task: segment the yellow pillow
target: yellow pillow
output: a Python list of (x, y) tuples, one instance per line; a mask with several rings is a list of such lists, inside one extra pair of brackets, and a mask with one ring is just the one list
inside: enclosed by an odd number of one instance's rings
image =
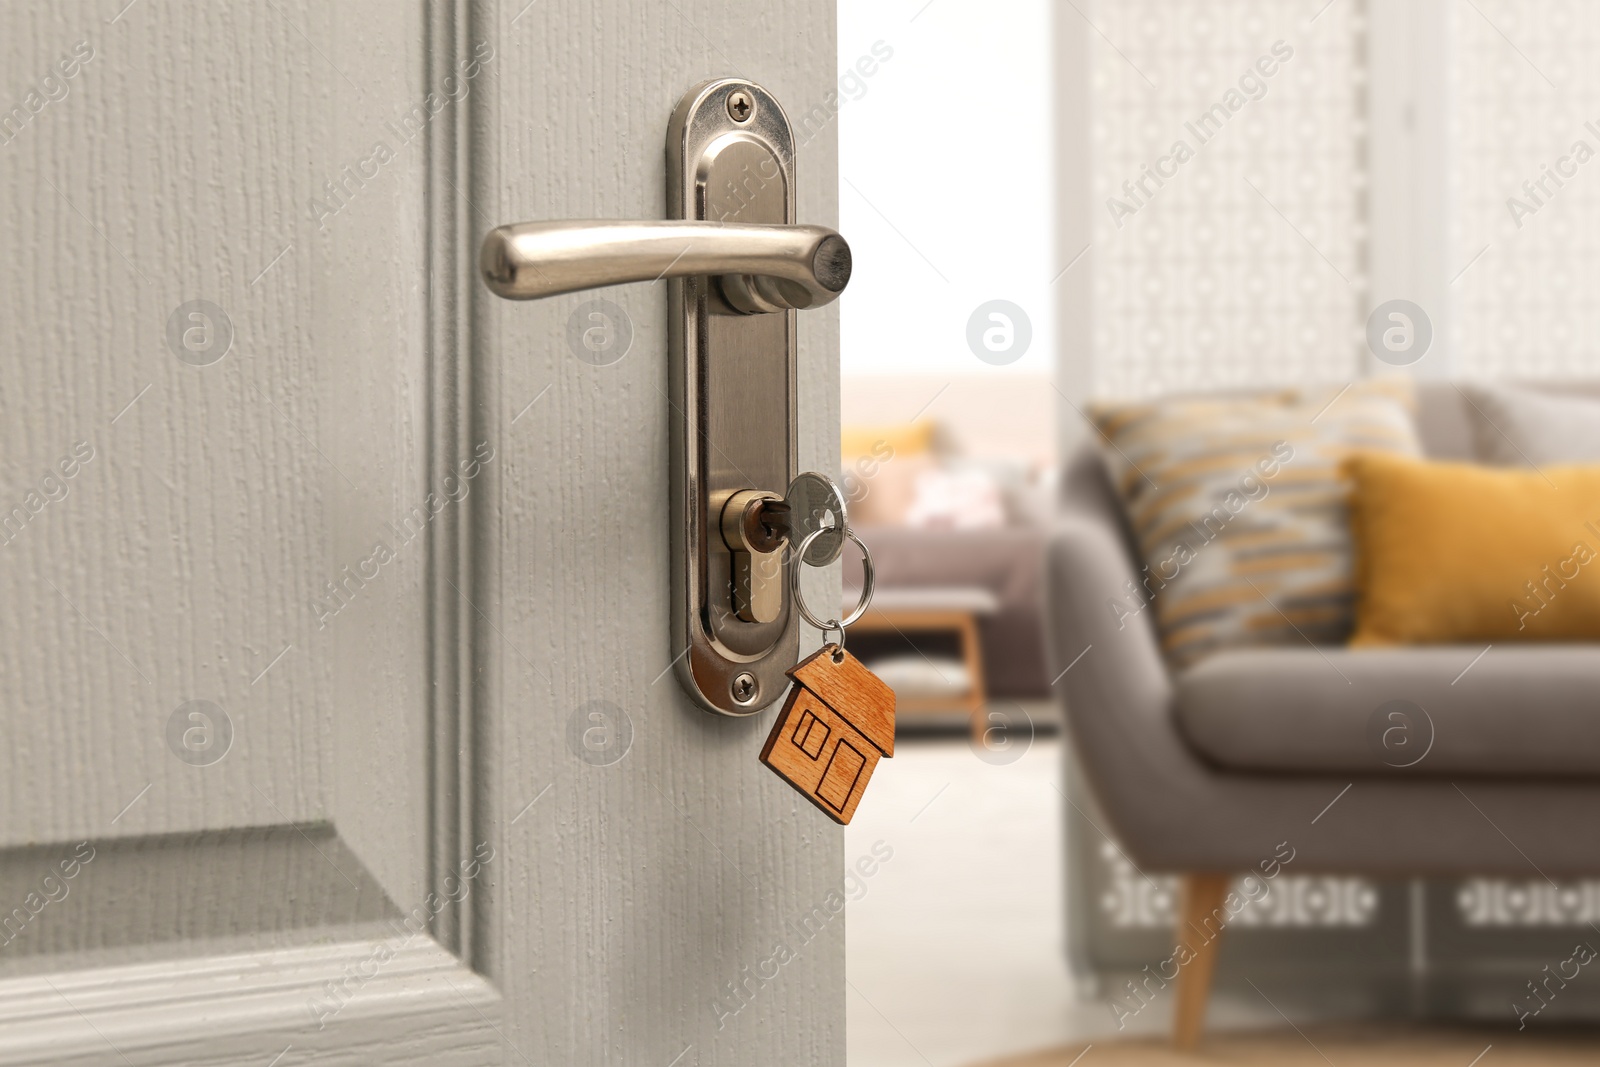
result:
[(918, 477), (938, 465), (932, 451), (935, 424), (931, 419), (913, 423), (845, 426), (842, 431), (841, 451), (843, 482), (851, 523), (863, 525), (902, 524), (914, 501)]
[(1542, 640), (1555, 641), (1600, 640), (1600, 466), (1548, 467), (1541, 471), (1422, 460), (1364, 451), (1348, 458), (1343, 467), (1352, 480), (1351, 525), (1356, 551), (1357, 611), (1352, 646)]
[(841, 454), (847, 464), (855, 457), (882, 454), (886, 447), (894, 456), (905, 456), (930, 451), (932, 443), (934, 423), (928, 419), (914, 423), (888, 424), (879, 426), (867, 425), (847, 425), (841, 429)]

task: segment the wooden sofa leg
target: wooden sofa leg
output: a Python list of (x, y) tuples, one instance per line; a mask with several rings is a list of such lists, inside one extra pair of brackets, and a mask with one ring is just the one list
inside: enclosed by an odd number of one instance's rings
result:
[(1177, 984), (1173, 1036), (1175, 1047), (1188, 1052), (1197, 1047), (1203, 1032), (1205, 1014), (1221, 932), (1213, 916), (1221, 907), (1231, 881), (1231, 875), (1210, 873), (1186, 874), (1182, 887), (1182, 910), (1177, 932), (1178, 942), (1189, 946), (1196, 955), (1180, 971)]

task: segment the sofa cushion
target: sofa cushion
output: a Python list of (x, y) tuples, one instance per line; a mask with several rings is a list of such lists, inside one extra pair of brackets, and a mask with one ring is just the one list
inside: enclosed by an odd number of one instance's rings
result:
[(1357, 454), (1345, 462), (1356, 487), (1351, 499), (1351, 528), (1356, 548), (1358, 604), (1352, 647), (1409, 644), (1600, 640), (1600, 524), (1600, 465), (1547, 467), (1543, 471), (1424, 460), (1381, 454)]
[(1106, 445), (1105, 456), (1143, 557), (1141, 580), (1109, 606), (1122, 625), (1153, 601), (1164, 653), (1179, 668), (1222, 648), (1264, 645), (1343, 644), (1351, 630), (1354, 594), (1346, 483), (1339, 462), (1356, 447), (1418, 454), (1411, 413), (1412, 389), (1405, 379), (1380, 379), (1324, 388), (1240, 396), (1208, 396), (1092, 406), (1091, 416)]
[(1402, 649), (1256, 649), (1221, 652), (1181, 674), (1176, 681), (1175, 714), (1188, 741), (1211, 762), (1231, 770), (1255, 772), (1319, 772), (1355, 775), (1449, 775), (1463, 777), (1550, 776), (1600, 776), (1600, 644), (1550, 644), (1510, 646), (1438, 646)]
[(1461, 387), (1468, 402), (1478, 456), (1486, 463), (1524, 467), (1600, 461), (1600, 401), (1590, 397), (1551, 395), (1527, 388), (1473, 383)]

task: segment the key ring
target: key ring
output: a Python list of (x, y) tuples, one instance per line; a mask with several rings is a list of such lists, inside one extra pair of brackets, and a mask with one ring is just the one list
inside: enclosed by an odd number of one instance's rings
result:
[(866, 611), (873, 595), (874, 583), (874, 568), (870, 551), (853, 530), (846, 526), (844, 531), (847, 538), (855, 543), (861, 551), (863, 559), (863, 583), (861, 593), (855, 608), (842, 620), (835, 618), (824, 621), (817, 618), (806, 605), (801, 590), (799, 562), (803, 562), (807, 550), (814, 541), (823, 534), (832, 532), (836, 527), (826, 526), (813, 531), (806, 536), (795, 550), (797, 565), (790, 571), (790, 589), (792, 598), (803, 619), (825, 633), (831, 629), (839, 632), (838, 649), (843, 652), (845, 628), (858, 620)]

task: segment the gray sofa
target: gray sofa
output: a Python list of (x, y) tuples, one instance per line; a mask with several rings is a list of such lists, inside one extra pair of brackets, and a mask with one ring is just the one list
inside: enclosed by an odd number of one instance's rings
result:
[[(1223, 651), (1175, 675), (1164, 662), (1150, 611), (1120, 621), (1107, 606), (1139, 572), (1140, 560), (1097, 446), (1091, 440), (1070, 460), (1064, 474), (1063, 509), (1047, 554), (1052, 677), (1077, 661), (1057, 682), (1076, 761), (1123, 851), (1143, 872), (1185, 875), (1184, 929), (1215, 913), (1228, 876), (1261, 871), (1287, 841), (1296, 873), (1424, 876), (1482, 874), (1549, 878), (1600, 873), (1600, 645), (1495, 645), (1486, 655), (1482, 646), (1354, 650), (1337, 647)], [(1467, 402), (1454, 386), (1439, 382), (1419, 387), (1419, 434), (1432, 457), (1475, 459)], [(1421, 761), (1401, 767), (1371, 742), (1375, 710), (1396, 699), (1413, 702), (1431, 718), (1431, 747)], [(1179, 977), (1177, 1038), (1185, 1046), (1198, 1041), (1216, 937)]]

